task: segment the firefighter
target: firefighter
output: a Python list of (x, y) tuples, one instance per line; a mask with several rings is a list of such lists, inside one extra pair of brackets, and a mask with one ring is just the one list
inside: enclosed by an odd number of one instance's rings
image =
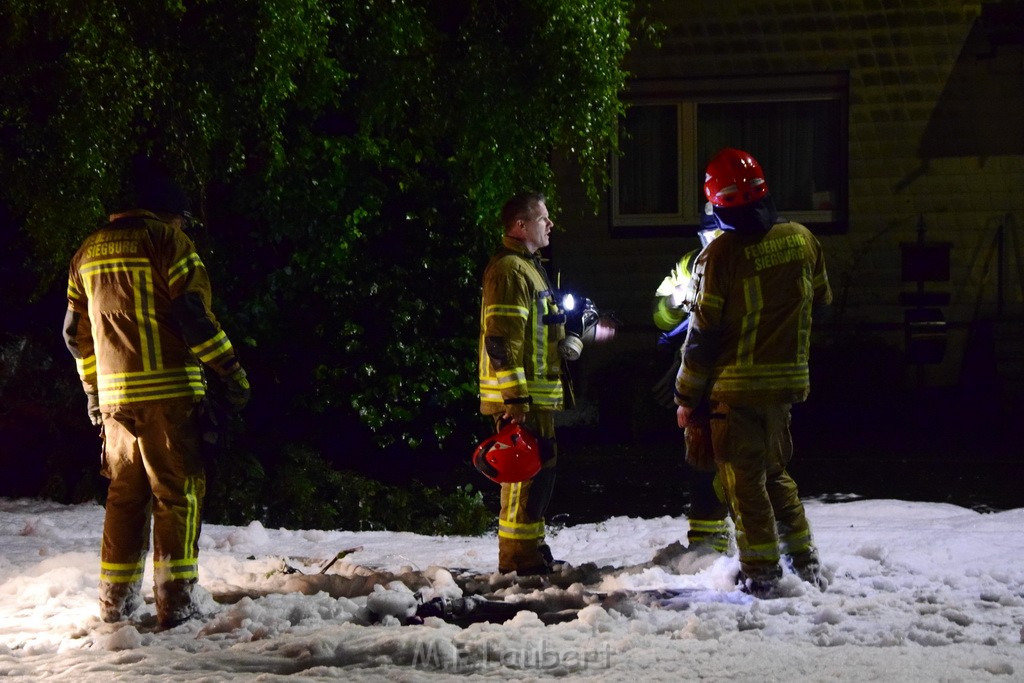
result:
[(212, 291), (205, 267), (183, 229), (188, 216), (188, 200), (180, 188), (146, 163), (137, 168), (135, 200), (129, 209), (109, 216), (109, 222), (85, 239), (70, 263), (64, 339), (75, 361), (87, 398), (88, 417), (105, 438), (101, 473), (109, 479), (102, 541), (99, 593), (102, 620), (110, 623), (127, 619), (142, 605), (141, 586), (152, 528), (154, 591), (158, 623), (168, 629), (200, 614), (193, 592), (198, 576), (198, 550), (205, 479), (200, 453), (198, 408), (205, 393), (203, 365), (225, 383), (226, 395), (235, 410), (242, 410), (250, 395), (249, 382), (230, 342), (210, 308)]
[[(657, 553), (653, 561), (657, 564), (667, 564), (683, 552), (709, 550), (720, 553), (729, 552), (731, 533), (727, 519), (728, 511), (721, 485), (713, 467), (691, 465), (689, 469), (690, 493), (690, 505), (686, 549), (679, 543), (671, 544)], [(701, 249), (695, 249), (683, 255), (656, 291), (652, 316), (655, 324), (664, 333), (659, 337), (658, 346), (663, 353), (671, 356), (669, 372), (660, 384), (673, 385), (680, 364), (680, 349), (688, 328), (688, 312), (692, 294), (692, 273), (693, 265)], [(706, 217), (702, 222), (701, 238), (704, 245), (718, 232), (714, 226), (708, 226)], [(656, 392), (669, 407), (675, 407), (671, 391), (663, 392), (656, 388)], [(687, 457), (688, 464), (693, 462), (693, 457)]]
[(548, 245), (553, 225), (542, 194), (526, 193), (514, 196), (504, 205), (501, 215), (504, 231), (502, 245), (487, 264), (483, 278), (479, 356), (480, 412), (492, 418), (496, 429), (509, 422), (523, 425), (537, 438), (542, 466), (536, 476), (527, 481), (501, 484), (500, 510), (498, 524), (499, 572), (516, 572), (520, 575), (549, 573), (556, 565), (545, 541), (545, 513), (553, 491), (557, 453), (554, 412), (563, 409), (564, 402), (559, 343), (565, 336), (565, 316), (556, 303), (555, 294), (540, 259), (540, 250)]
[(805, 226), (779, 218), (760, 165), (749, 153), (728, 147), (713, 156), (706, 169), (704, 193), (723, 232), (697, 256), (694, 267), (695, 297), (675, 387), (678, 425), (685, 428), (704, 404), (710, 407), (712, 440), (718, 472), (734, 522), (739, 553), (741, 588), (758, 597), (776, 596), (783, 558), (801, 578), (824, 590), (827, 586), (796, 484), (786, 469), (793, 453), (790, 429), (790, 405), (806, 400), (809, 390), (808, 358), (813, 307), (828, 304), (832, 299), (820, 243)]

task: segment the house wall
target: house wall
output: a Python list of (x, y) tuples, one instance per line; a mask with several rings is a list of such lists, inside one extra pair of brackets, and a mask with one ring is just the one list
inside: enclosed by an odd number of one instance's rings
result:
[[(654, 2), (652, 18), (664, 24), (660, 47), (640, 43), (632, 53), (627, 67), (636, 78), (669, 78), (846, 71), (849, 75), (849, 225), (846, 234), (821, 235), (836, 300), (830, 321), (819, 324), (815, 339), (817, 357), (843, 363), (856, 382), (890, 383), (894, 386), (955, 386), (964, 382), (964, 369), (995, 373), (992, 345), (1022, 344), (1017, 336), (983, 324), (992, 319), (1021, 319), (1024, 305), (1020, 265), (1024, 250), (1024, 67), (1018, 3), (982, 3), (951, 0), (733, 0), (729, 2)], [(571, 166), (559, 160), (559, 193), (551, 259), (563, 283), (585, 293), (602, 309), (613, 309), (622, 323), (614, 343), (586, 350), (576, 370), (583, 408), (609, 390), (601, 386), (624, 375), (639, 387), (658, 371), (652, 359), (656, 331), (650, 321), (652, 293), (679, 255), (699, 245), (693, 236), (632, 236), (628, 228), (611, 229), (606, 198), (595, 208), (586, 197)], [(948, 291), (951, 301), (941, 309), (947, 324), (947, 348), (942, 362), (918, 365), (903, 356), (905, 309), (899, 294), (916, 290), (916, 285), (900, 282), (900, 243), (916, 241), (921, 225), (928, 240), (951, 241), (951, 282), (927, 284), (927, 291)], [(1000, 225), (1006, 246), (1001, 270), (996, 258)], [(997, 276), (1002, 271), (1003, 299), (997, 295)], [(986, 360), (979, 363), (971, 357), (977, 347)], [(852, 381), (833, 368), (836, 382)], [(765, 168), (771, 186), (772, 168)]]

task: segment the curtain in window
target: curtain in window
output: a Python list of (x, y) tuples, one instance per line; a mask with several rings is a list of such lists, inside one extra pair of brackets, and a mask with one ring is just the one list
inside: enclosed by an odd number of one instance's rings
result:
[(701, 166), (696, 176), (703, 182), (704, 164), (722, 147), (733, 147), (745, 150), (757, 159), (765, 172), (771, 193), (780, 212), (831, 209), (830, 199), (835, 191), (837, 174), (834, 167), (837, 157), (832, 147), (839, 138), (834, 122), (836, 115), (834, 101), (798, 101), (794, 102), (731, 103), (702, 104), (698, 106), (698, 162)]
[(678, 137), (678, 110), (676, 104), (666, 105), (635, 105), (628, 109), (621, 128), (618, 186), (619, 213), (623, 215), (636, 214), (679, 214), (679, 160)]

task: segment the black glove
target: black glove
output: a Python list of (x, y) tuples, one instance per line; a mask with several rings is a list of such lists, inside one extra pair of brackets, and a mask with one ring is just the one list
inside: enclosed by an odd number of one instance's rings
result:
[(86, 392), (87, 398), (87, 409), (90, 422), (95, 426), (100, 426), (103, 420), (98, 398), (98, 394), (94, 392)]
[(223, 378), (225, 385), (225, 397), (230, 405), (232, 410), (236, 413), (240, 412), (248, 402), (251, 394), (250, 385), (245, 371), (241, 367), (230, 375)]

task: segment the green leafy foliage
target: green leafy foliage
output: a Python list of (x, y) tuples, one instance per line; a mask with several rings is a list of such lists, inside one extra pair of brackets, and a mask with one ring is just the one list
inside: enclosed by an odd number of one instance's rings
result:
[[(282, 465), (290, 448), (309, 448), (333, 468), (406, 477), (464, 462), (480, 434), (476, 394), (479, 275), (498, 238), (497, 211), (508, 196), (523, 189), (545, 190), (558, 207), (550, 161), (556, 149), (577, 161), (594, 200), (606, 178), (608, 153), (614, 152), (633, 2), (625, 0), (227, 0), (216, 2), (197, 0), (6, 0), (0, 10), (0, 219), (5, 225), (5, 264), (25, 274), (38, 301), (61, 290), (67, 261), (83, 237), (124, 201), (132, 155), (154, 155), (188, 189), (201, 225), (195, 239), (213, 280), (216, 310), (250, 375), (254, 393), (237, 445), (270, 472)], [(63, 313), (39, 309), (30, 323), (52, 335)]]
[(403, 487), (389, 485), (346, 471), (340, 471), (327, 467), (318, 455), (302, 448), (291, 448), (276, 474), (276, 494), (267, 501), (264, 517), (269, 525), (290, 524), (303, 528), (363, 530), (403, 530), (432, 535), (481, 535), (493, 521), (493, 513), (487, 510), (481, 494), (468, 484), (449, 493), (415, 482)]

